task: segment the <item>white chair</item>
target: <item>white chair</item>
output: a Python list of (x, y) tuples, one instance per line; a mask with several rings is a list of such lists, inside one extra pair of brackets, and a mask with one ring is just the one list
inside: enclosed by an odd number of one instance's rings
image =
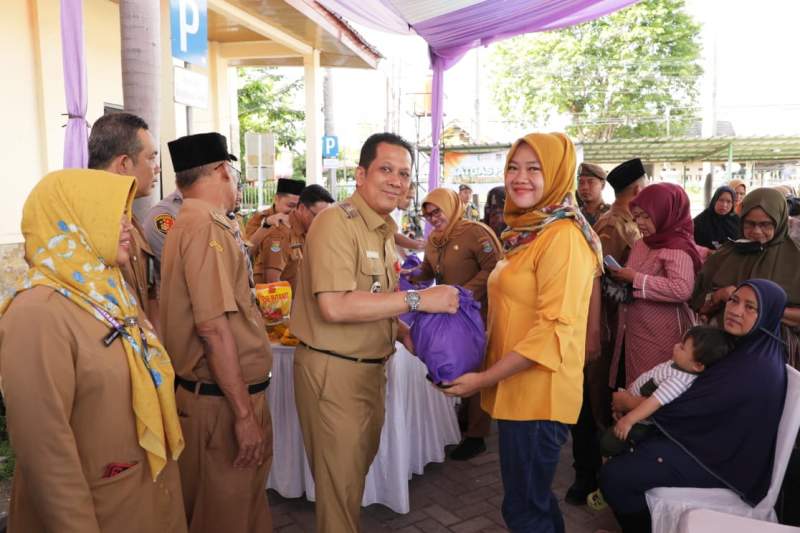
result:
[(691, 509), (682, 515), (677, 527), (678, 533), (800, 533), (800, 528), (785, 525), (781, 525), (705, 509)]
[(755, 507), (751, 507), (729, 489), (712, 489), (669, 487), (659, 487), (646, 491), (646, 497), (652, 518), (652, 533), (675, 533), (680, 519), (684, 512), (691, 509), (708, 509), (764, 521), (777, 522), (774, 508), (800, 425), (800, 372), (787, 365), (787, 388), (784, 407), (778, 430), (773, 468), (770, 486), (767, 495)]

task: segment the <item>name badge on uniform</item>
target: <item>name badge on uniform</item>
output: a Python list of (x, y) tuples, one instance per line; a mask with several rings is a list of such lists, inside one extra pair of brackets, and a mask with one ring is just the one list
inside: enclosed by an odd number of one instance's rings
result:
[(380, 259), (379, 253), (376, 251), (370, 250), (368, 250), (364, 253), (366, 253), (366, 257), (369, 259), (374, 259), (376, 260)]

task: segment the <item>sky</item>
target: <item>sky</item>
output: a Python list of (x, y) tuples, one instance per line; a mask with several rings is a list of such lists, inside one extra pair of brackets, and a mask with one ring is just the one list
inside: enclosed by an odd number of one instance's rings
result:
[[(800, 62), (798, 58), (797, 26), (800, 19), (800, 1), (792, 0), (687, 0), (686, 9), (701, 25), (703, 75), (699, 102), (705, 110), (716, 109), (716, 121), (731, 121), (737, 136), (774, 135), (800, 135)], [(423, 105), (418, 94), (429, 90), (430, 71), (426, 43), (419, 37), (388, 34), (353, 24), (361, 34), (385, 56), (377, 70), (337, 69), (333, 71), (335, 133), (345, 151), (354, 155), (368, 134), (387, 129), (396, 131), (413, 142), (419, 138), (423, 145), (429, 144), (430, 119), (414, 117), (413, 112)], [(480, 103), (480, 139), (487, 142), (510, 142), (527, 132), (503, 119), (492, 100), (490, 65), (492, 50), (490, 46), (469, 52), (460, 62), (445, 73), (445, 125), (456, 120), (474, 136), (476, 121), (476, 94)], [(551, 131), (564, 129), (567, 117), (556, 117), (543, 128)], [(283, 69), (291, 77), (302, 77), (302, 69)], [(303, 108), (302, 91), (298, 96), (298, 107)]]

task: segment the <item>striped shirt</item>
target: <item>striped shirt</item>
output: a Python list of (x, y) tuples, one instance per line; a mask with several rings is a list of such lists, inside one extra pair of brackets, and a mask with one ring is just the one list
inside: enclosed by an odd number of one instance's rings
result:
[(641, 396), (640, 391), (642, 386), (652, 379), (657, 387), (652, 396), (656, 398), (662, 406), (674, 400), (686, 391), (698, 376), (676, 367), (671, 360), (660, 364), (640, 375), (627, 389), (629, 393), (635, 396)]

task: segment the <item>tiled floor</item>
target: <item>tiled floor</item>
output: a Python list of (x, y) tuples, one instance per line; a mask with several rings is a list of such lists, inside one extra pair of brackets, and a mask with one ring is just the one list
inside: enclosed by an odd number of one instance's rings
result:
[[(382, 505), (376, 504), (363, 509), (361, 520), (362, 530), (366, 533), (386, 531), (421, 532), (449, 532), (460, 533), (506, 531), (501, 515), (502, 488), (497, 451), (497, 438), (495, 433), (488, 441), (488, 451), (468, 462), (448, 461), (442, 464), (432, 463), (426, 467), (424, 475), (414, 477), (410, 482), (411, 511), (404, 515), (397, 514)], [(563, 495), (573, 479), (571, 445), (569, 440), (563, 449), (553, 488), (558, 497), (565, 520), (567, 533), (591, 533), (600, 528), (615, 529), (616, 523), (610, 511), (594, 512), (585, 506), (577, 507), (563, 503)], [(275, 531), (286, 532), (314, 532), (314, 505), (303, 498), (288, 500), (273, 491), (269, 491)]]

